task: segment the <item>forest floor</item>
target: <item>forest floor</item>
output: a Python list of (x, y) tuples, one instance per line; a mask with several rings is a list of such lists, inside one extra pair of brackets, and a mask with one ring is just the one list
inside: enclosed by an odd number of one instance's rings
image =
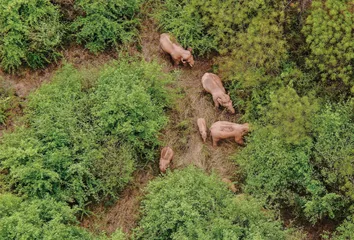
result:
[[(142, 54), (146, 61), (156, 61), (162, 65), (165, 72), (177, 71), (177, 77), (173, 86), (178, 93), (179, 97), (174, 108), (168, 112), (170, 122), (163, 132), (161, 140), (164, 146), (170, 146), (175, 153), (171, 170), (178, 169), (191, 164), (203, 169), (208, 173), (215, 172), (222, 178), (227, 178), (236, 183), (236, 187), (240, 190), (239, 180), (237, 173), (237, 166), (231, 158), (235, 154), (242, 148), (232, 140), (220, 141), (217, 148), (212, 147), (210, 135), (205, 144), (201, 139), (196, 122), (198, 118), (205, 118), (208, 128), (215, 122), (221, 120), (235, 122), (239, 122), (240, 114), (231, 115), (224, 109), (215, 109), (211, 95), (204, 92), (201, 83), (201, 79), (204, 73), (212, 70), (212, 60), (208, 59), (196, 58), (194, 68), (181, 66), (176, 69), (173, 68), (169, 55), (162, 52), (159, 47), (159, 33), (156, 25), (151, 18), (147, 18), (142, 22), (140, 40)], [(132, 181), (121, 194), (117, 202), (104, 203), (90, 207), (91, 214), (82, 219), (81, 226), (98, 233), (102, 231), (112, 233), (118, 228), (129, 234), (136, 225), (139, 218), (140, 203), (144, 193), (143, 190), (148, 182), (160, 175), (158, 168), (158, 158), (155, 163), (135, 172)], [(12, 115), (8, 120), (5, 126), (0, 126), (0, 137), (4, 131), (13, 129), (16, 124), (16, 119), (22, 115), (22, 103), (26, 101), (28, 94), (36, 89), (44, 83), (49, 82), (55, 72), (66, 62), (71, 64), (79, 69), (99, 66), (119, 57), (115, 51), (96, 55), (91, 54), (82, 47), (72, 46), (63, 51), (63, 61), (55, 63), (44, 69), (34, 71), (25, 69), (15, 75), (6, 74), (0, 71), (0, 77), (13, 86), (19, 103), (18, 107), (12, 110)], [(319, 239), (323, 230), (330, 230), (325, 226), (309, 227), (304, 229), (308, 234), (308, 239)], [(130, 51), (137, 52), (134, 49)]]

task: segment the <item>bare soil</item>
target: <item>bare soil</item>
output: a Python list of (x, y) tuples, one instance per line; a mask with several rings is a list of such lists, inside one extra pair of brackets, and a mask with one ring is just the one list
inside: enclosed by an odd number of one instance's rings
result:
[(27, 97), (29, 93), (33, 91), (46, 82), (49, 82), (52, 78), (56, 70), (58, 70), (64, 63), (68, 63), (73, 65), (78, 68), (83, 68), (91, 66), (98, 66), (103, 64), (110, 60), (117, 58), (117, 55), (114, 53), (104, 53), (97, 55), (90, 53), (87, 50), (80, 46), (71, 46), (66, 49), (62, 51), (63, 58), (57, 63), (53, 63), (44, 69), (34, 70), (24, 68), (19, 70), (16, 74), (9, 74), (4, 72), (0, 70), (0, 79), (1, 79), (11, 84), (13, 87), (17, 96), (23, 99)]
[(119, 200), (110, 207), (105, 207), (103, 202), (97, 206), (93, 206), (92, 212), (93, 214), (89, 216), (84, 218), (81, 222), (81, 226), (89, 229), (90, 231), (98, 234), (104, 231), (109, 234), (113, 233), (116, 229), (120, 228), (126, 233), (130, 233), (133, 228), (136, 227), (136, 224), (139, 217), (139, 209), (141, 198), (143, 194), (142, 190), (144, 189), (148, 182), (154, 178), (154, 171), (150, 166), (145, 169), (136, 171), (134, 174), (134, 178), (131, 182), (121, 194)]

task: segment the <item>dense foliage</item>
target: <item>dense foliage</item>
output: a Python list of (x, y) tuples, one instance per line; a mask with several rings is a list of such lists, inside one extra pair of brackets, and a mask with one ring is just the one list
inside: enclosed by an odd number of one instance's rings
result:
[[(74, 223), (74, 215), (77, 211), (68, 207), (77, 205), (81, 212), (88, 201), (98, 201), (107, 197), (115, 198), (121, 189), (130, 181), (132, 172), (138, 164), (143, 164), (155, 158), (156, 149), (159, 145), (158, 132), (165, 126), (167, 119), (164, 115), (164, 109), (170, 101), (169, 94), (164, 86), (171, 79), (169, 75), (163, 74), (160, 67), (154, 63), (148, 63), (135, 59), (122, 59), (119, 63), (115, 62), (105, 66), (102, 70), (79, 71), (68, 65), (63, 67), (56, 75), (51, 83), (45, 84), (29, 97), (24, 120), (25, 126), (17, 127), (15, 131), (4, 136), (0, 146), (0, 169), (6, 190), (10, 191), (24, 198), (23, 207), (19, 201), (13, 212), (6, 213), (3, 224), (4, 236), (15, 239), (19, 236), (35, 239), (48, 239), (54, 232), (63, 230), (57, 239), (77, 239), (81, 232), (74, 227), (67, 227), (68, 224)], [(12, 202), (8, 198), (18, 198), (13, 196), (4, 195), (4, 201)], [(117, 234), (116, 239), (123, 239), (122, 234)], [(35, 209), (43, 211), (32, 214)], [(15, 230), (21, 225), (23, 230)], [(31, 231), (23, 226), (27, 224)], [(31, 225), (34, 220), (35, 226)]]
[(78, 227), (69, 225), (77, 222), (77, 221), (74, 215), (75, 211), (65, 204), (56, 201), (50, 198), (44, 199), (37, 199), (30, 201), (24, 201), (18, 197), (9, 194), (0, 195), (0, 239), (72, 239), (89, 239), (89, 234)]
[(137, 27), (139, 22), (136, 17), (140, 6), (140, 0), (123, 0), (125, 1), (117, 0), (110, 1), (100, 0), (80, 0), (75, 2), (75, 6), (78, 11), (83, 13), (82, 16), (77, 17), (70, 27), (76, 38), (78, 43), (84, 43), (86, 48), (95, 53), (102, 51), (108, 47), (117, 47), (118, 43), (126, 43), (131, 41), (133, 37), (137, 37)]
[(30, 96), (26, 116), (28, 128), (17, 128), (15, 132), (6, 136), (1, 145), (0, 157), (2, 169), (8, 169), (7, 181), (8, 187), (19, 193), (27, 196), (43, 198), (49, 195), (57, 200), (78, 203), (81, 207), (91, 197), (97, 199), (107, 195), (114, 196), (116, 191), (122, 188), (129, 180), (137, 160), (152, 160), (154, 155), (154, 150), (158, 145), (157, 134), (167, 121), (162, 112), (167, 102), (167, 92), (162, 88), (165, 83), (156, 65), (150, 65), (142, 62), (130, 63), (123, 61), (106, 67), (99, 75), (93, 87), (89, 89), (83, 89), (84, 73), (76, 70), (69, 66), (64, 67), (56, 76), (52, 83), (43, 86), (36, 92)]
[(83, 0), (75, 1), (25, 0), (5, 0), (0, 2), (0, 67), (8, 72), (14, 72), (21, 66), (28, 66), (31, 68), (39, 68), (61, 57), (60, 48), (71, 33), (79, 44), (84, 44), (91, 52), (96, 53), (100, 52), (110, 47), (116, 47), (120, 44), (125, 44), (130, 42), (137, 37), (139, 21), (137, 17), (141, 3), (141, 0), (127, 0), (103, 1)]
[(136, 239), (286, 239), (287, 231), (282, 229), (280, 223), (274, 220), (274, 215), (269, 211), (263, 211), (261, 205), (256, 201), (243, 195), (236, 197), (228, 190), (226, 184), (220, 181), (216, 175), (207, 176), (202, 170), (191, 167), (186, 168), (186, 169), (168, 173), (165, 177), (154, 180), (147, 187), (147, 194), (143, 202), (143, 215), (136, 232)]
[(6, 122), (6, 120), (9, 115), (9, 110), (15, 106), (15, 99), (13, 91), (9, 85), (0, 77), (0, 125), (5, 124)]
[(352, 8), (352, 2), (347, 0), (326, 0), (328, 1), (313, 0), (310, 14), (306, 21), (303, 31), (306, 37), (306, 42), (310, 52), (309, 56), (306, 60), (307, 67), (316, 69), (317, 70), (323, 81), (332, 80), (340, 80), (352, 87), (354, 87), (353, 61), (354, 61), (354, 40), (353, 42), (354, 34), (353, 28), (354, 20), (354, 12)]
[(60, 21), (60, 15), (58, 9), (48, 0), (30, 0), (26, 1), (20, 0), (4, 0), (0, 2), (0, 66), (6, 71), (13, 71), (24, 64), (32, 68), (41, 67), (53, 60), (57, 59), (60, 55), (56, 48), (62, 43), (63, 33), (63, 25)]
[(349, 218), (345, 220), (343, 224), (342, 224), (338, 227), (336, 232), (332, 238), (334, 240), (342, 240), (353, 239), (354, 237), (354, 221), (353, 217), (347, 217)]
[(193, 4), (195, 1), (186, 1), (166, 0), (162, 10), (155, 13), (155, 16), (159, 23), (160, 28), (165, 32), (171, 33), (182, 46), (186, 48), (188, 47), (192, 47), (194, 52), (200, 55), (211, 52), (213, 50), (217, 48), (216, 41), (212, 35), (208, 34), (203, 17), (195, 8)]
[[(318, 113), (306, 116), (299, 122), (296, 117), (292, 117), (293, 124), (290, 129), (285, 126), (287, 118), (283, 117), (284, 123), (270, 122), (256, 124), (248, 144), (237, 158), (239, 162), (244, 169), (247, 176), (245, 190), (262, 198), (267, 202), (273, 205), (281, 204), (281, 206), (293, 206), (298, 214), (302, 213), (310, 220), (314, 222), (325, 217), (340, 218), (344, 215), (348, 215), (354, 203), (352, 196), (353, 187), (352, 183), (353, 173), (354, 126), (353, 122), (354, 118), (352, 106), (348, 104), (326, 105)], [(296, 104), (287, 113), (301, 113), (300, 109), (296, 109)], [(287, 105), (279, 105), (280, 111), (287, 108)]]
[[(258, 1), (254, 2), (248, 1), (212, 1), (208, 0), (196, 1), (198, 0), (187, 1), (167, 0), (161, 8), (156, 14), (156, 17), (162, 30), (172, 33), (176, 38), (184, 47), (189, 46), (193, 47), (198, 54), (203, 54), (216, 50), (221, 53), (241, 54), (236, 57), (247, 58), (257, 62), (269, 64), (279, 64), (279, 61), (274, 62), (274, 58), (277, 60), (283, 57), (285, 42), (281, 39), (282, 29), (278, 23), (282, 17), (271, 9), (267, 8), (267, 1)], [(276, 1), (268, 1), (273, 3), (274, 8), (282, 4)], [(238, 52), (243, 48), (249, 52)], [(253, 39), (248, 35), (256, 35)], [(248, 47), (252, 44), (252, 48)]]
[(64, 203), (56, 201), (50, 198), (43, 199), (25, 200), (11, 194), (0, 194), (0, 235), (1, 239), (15, 240), (16, 239), (30, 239), (61, 240), (63, 239), (74, 240), (78, 239), (83, 240), (122, 240), (126, 239), (124, 234), (119, 228), (108, 238), (104, 233), (96, 237), (82, 228), (74, 225), (78, 223), (75, 216), (76, 209), (73, 209)]

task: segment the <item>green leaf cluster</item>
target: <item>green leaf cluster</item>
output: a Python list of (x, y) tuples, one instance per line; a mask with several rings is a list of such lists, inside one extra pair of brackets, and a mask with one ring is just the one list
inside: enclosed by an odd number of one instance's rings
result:
[[(21, 66), (27, 66), (34, 69), (43, 67), (50, 62), (58, 60), (61, 56), (59, 49), (71, 33), (78, 44), (84, 44), (91, 52), (96, 53), (100, 52), (110, 47), (117, 47), (120, 43), (125, 44), (130, 42), (137, 37), (139, 22), (138, 15), (140, 8), (141, 0), (125, 0), (105, 1), (81, 0), (69, 3), (62, 3), (61, 1), (39, 0), (5, 0), (0, 2), (0, 67), (7, 72), (14, 72)], [(68, 11), (62, 8), (70, 8), (71, 14), (63, 14)]]
[(0, 66), (6, 71), (13, 72), (22, 65), (26, 65), (32, 68), (42, 67), (53, 60), (57, 60), (60, 55), (56, 48), (61, 45), (63, 37), (63, 25), (60, 21), (60, 16), (58, 8), (53, 5), (49, 0), (4, 0), (0, 2)]
[(22, 199), (11, 194), (0, 194), (0, 239), (20, 239), (70, 239), (91, 239), (90, 234), (83, 229), (72, 225), (78, 222), (75, 217), (75, 209), (72, 209), (64, 203), (58, 202), (50, 198), (42, 199), (37, 199), (29, 201), (23, 201)]
[(350, 8), (352, 3), (348, 0), (325, 0), (327, 1), (313, 0), (310, 13), (306, 20), (306, 24), (303, 28), (303, 32), (306, 38), (307, 47), (309, 52), (309, 56), (306, 60), (306, 64), (308, 68), (316, 70), (322, 79), (324, 81), (331, 80), (336, 81), (340, 81), (352, 87), (354, 85), (353, 76), (354, 46), (354, 33), (353, 29), (354, 21), (354, 12)]
[(5, 124), (6, 122), (6, 120), (10, 114), (9, 115), (9, 110), (15, 106), (15, 100), (14, 93), (10, 86), (0, 77), (0, 125)]
[[(255, 67), (264, 64), (268, 71), (273, 66), (277, 66), (284, 56), (286, 51), (285, 42), (282, 36), (282, 28), (280, 24), (283, 15), (280, 10), (280, 14), (274, 10), (282, 6), (282, 1), (244, 1), (242, 2), (233, 0), (221, 1), (201, 0), (183, 1), (167, 0), (155, 15), (162, 30), (172, 33), (176, 37), (177, 41), (185, 47), (190, 46), (200, 55), (216, 50), (220, 53), (233, 56), (227, 62), (231, 64), (234, 62), (247, 62), (246, 58), (250, 61), (249, 65)], [(225, 69), (231, 69), (228, 65)]]
[(17, 239), (58, 240), (66, 239), (71, 240), (109, 240), (122, 240), (126, 239), (125, 235), (119, 228), (109, 237), (103, 234), (96, 236), (84, 229), (77, 226), (78, 222), (75, 216), (78, 209), (69, 207), (66, 203), (56, 201), (52, 198), (25, 200), (12, 194), (6, 193), (4, 194), (0, 194), (0, 238), (3, 239), (13, 240)]
[(312, 128), (315, 142), (313, 150), (314, 156), (312, 162), (320, 174), (328, 189), (345, 196), (352, 202), (354, 201), (354, 184), (352, 180), (354, 173), (354, 123), (354, 112), (353, 106), (348, 103), (347, 104), (325, 105), (320, 114), (315, 116), (312, 122), (313, 126)]
[(348, 217), (336, 230), (335, 234), (332, 237), (333, 240), (344, 240), (353, 239), (354, 237), (354, 218), (352, 217)]
[(169, 94), (164, 87), (171, 76), (162, 73), (160, 66), (131, 59), (122, 61), (118, 63), (113, 63), (104, 67), (96, 76), (91, 88), (85, 88), (85, 72), (76, 70), (70, 66), (66, 66), (58, 72), (51, 83), (44, 85), (30, 96), (25, 116), (25, 123), (27, 127), (19, 127), (12, 133), (7, 134), (2, 140), (0, 147), (0, 169), (9, 173), (5, 176), (6, 187), (14, 192), (27, 197), (41, 199), (51, 196), (56, 200), (77, 204), (82, 207), (90, 200), (99, 200), (107, 196), (115, 197), (130, 179), (136, 165), (154, 159), (155, 149), (159, 146), (158, 135), (159, 131), (166, 125), (167, 119), (164, 115), (164, 109), (170, 101)]
[(158, 22), (160, 28), (165, 32), (172, 34), (172, 36), (176, 38), (177, 42), (186, 48), (191, 46), (193, 49), (193, 53), (196, 53), (198, 55), (203, 55), (209, 53), (217, 48), (216, 40), (214, 35), (208, 33), (205, 22), (201, 13), (195, 5), (194, 7), (196, 1), (190, 1), (166, 0), (162, 7), (158, 8), (154, 15)]
[(258, 13), (257, 16), (253, 17), (247, 27), (239, 31), (235, 37), (235, 41), (231, 47), (227, 49), (228, 53), (226, 56), (219, 59), (220, 70), (223, 74), (224, 78), (239, 82), (243, 88), (255, 87), (266, 84), (273, 84), (276, 75), (279, 74), (281, 65), (287, 58), (287, 44), (283, 36), (283, 30), (282, 26), (283, 18), (279, 13), (271, 9)]
[(277, 135), (287, 143), (292, 143), (296, 144), (305, 141), (311, 130), (311, 119), (316, 113), (319, 108), (319, 104), (317, 103), (317, 99), (306, 96), (301, 97), (297, 94), (296, 90), (289, 86), (279, 88), (276, 92), (269, 93), (270, 103), (262, 109), (264, 118), (261, 118), (264, 126), (268, 127), (270, 131), (272, 131), (274, 135)]
[(351, 104), (349, 102), (345, 104), (323, 105), (320, 109), (315, 102), (309, 103), (306, 97), (299, 98), (291, 89), (280, 89), (277, 95), (272, 96), (271, 101), (264, 117), (255, 124), (254, 129), (246, 147), (236, 158), (246, 175), (246, 181), (245, 190), (261, 198), (271, 206), (282, 207), (292, 207), (295, 214), (304, 216), (310, 221), (314, 223), (326, 217), (339, 220), (343, 215), (348, 215), (353, 207), (353, 186), (351, 180), (354, 175), (352, 170), (354, 145), (353, 140), (353, 123), (354, 117)]
[(150, 182), (146, 190), (147, 194), (142, 203), (142, 217), (137, 228), (135, 230), (135, 239), (286, 239), (287, 231), (283, 229), (278, 221), (274, 220), (273, 212), (262, 209), (262, 205), (255, 200), (244, 195), (241, 195), (236, 197), (228, 190), (226, 185), (215, 175), (208, 176), (201, 170), (191, 167), (181, 170), (177, 170), (172, 173), (168, 172), (167, 176), (161, 177)]
[(119, 43), (127, 43), (137, 36), (137, 27), (139, 24), (139, 20), (135, 17), (139, 11), (141, 0), (115, 0), (111, 1), (99, 0), (80, 0), (75, 2), (75, 8), (83, 14), (74, 20), (70, 27), (76, 39), (79, 44), (84, 44), (91, 52), (96, 53), (100, 52), (110, 47), (117, 47)]

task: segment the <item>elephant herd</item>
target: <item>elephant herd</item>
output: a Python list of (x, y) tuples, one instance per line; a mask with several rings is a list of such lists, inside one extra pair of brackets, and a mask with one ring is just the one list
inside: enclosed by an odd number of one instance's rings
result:
[[(233, 137), (238, 144), (243, 145), (243, 136), (249, 132), (249, 123), (240, 124), (224, 121), (218, 121), (213, 123), (209, 129), (212, 140), (213, 147), (216, 147), (219, 140)], [(205, 73), (201, 80), (202, 85), (205, 91), (211, 94), (216, 108), (217, 110), (221, 106), (225, 107), (231, 114), (235, 113), (230, 97), (226, 92), (221, 80), (216, 74), (210, 73)], [(164, 33), (160, 35), (160, 46), (163, 51), (171, 56), (174, 66), (177, 67), (182, 62), (183, 65), (189, 64), (192, 68), (194, 65), (194, 61), (191, 48), (185, 49), (179, 44), (171, 40), (170, 34)], [(159, 166), (161, 172), (165, 173), (174, 156), (173, 150), (169, 147), (164, 147), (161, 152)], [(207, 128), (205, 118), (197, 118), (197, 125), (203, 141), (206, 142), (207, 138)], [(224, 181), (228, 181), (227, 179), (223, 180)]]

